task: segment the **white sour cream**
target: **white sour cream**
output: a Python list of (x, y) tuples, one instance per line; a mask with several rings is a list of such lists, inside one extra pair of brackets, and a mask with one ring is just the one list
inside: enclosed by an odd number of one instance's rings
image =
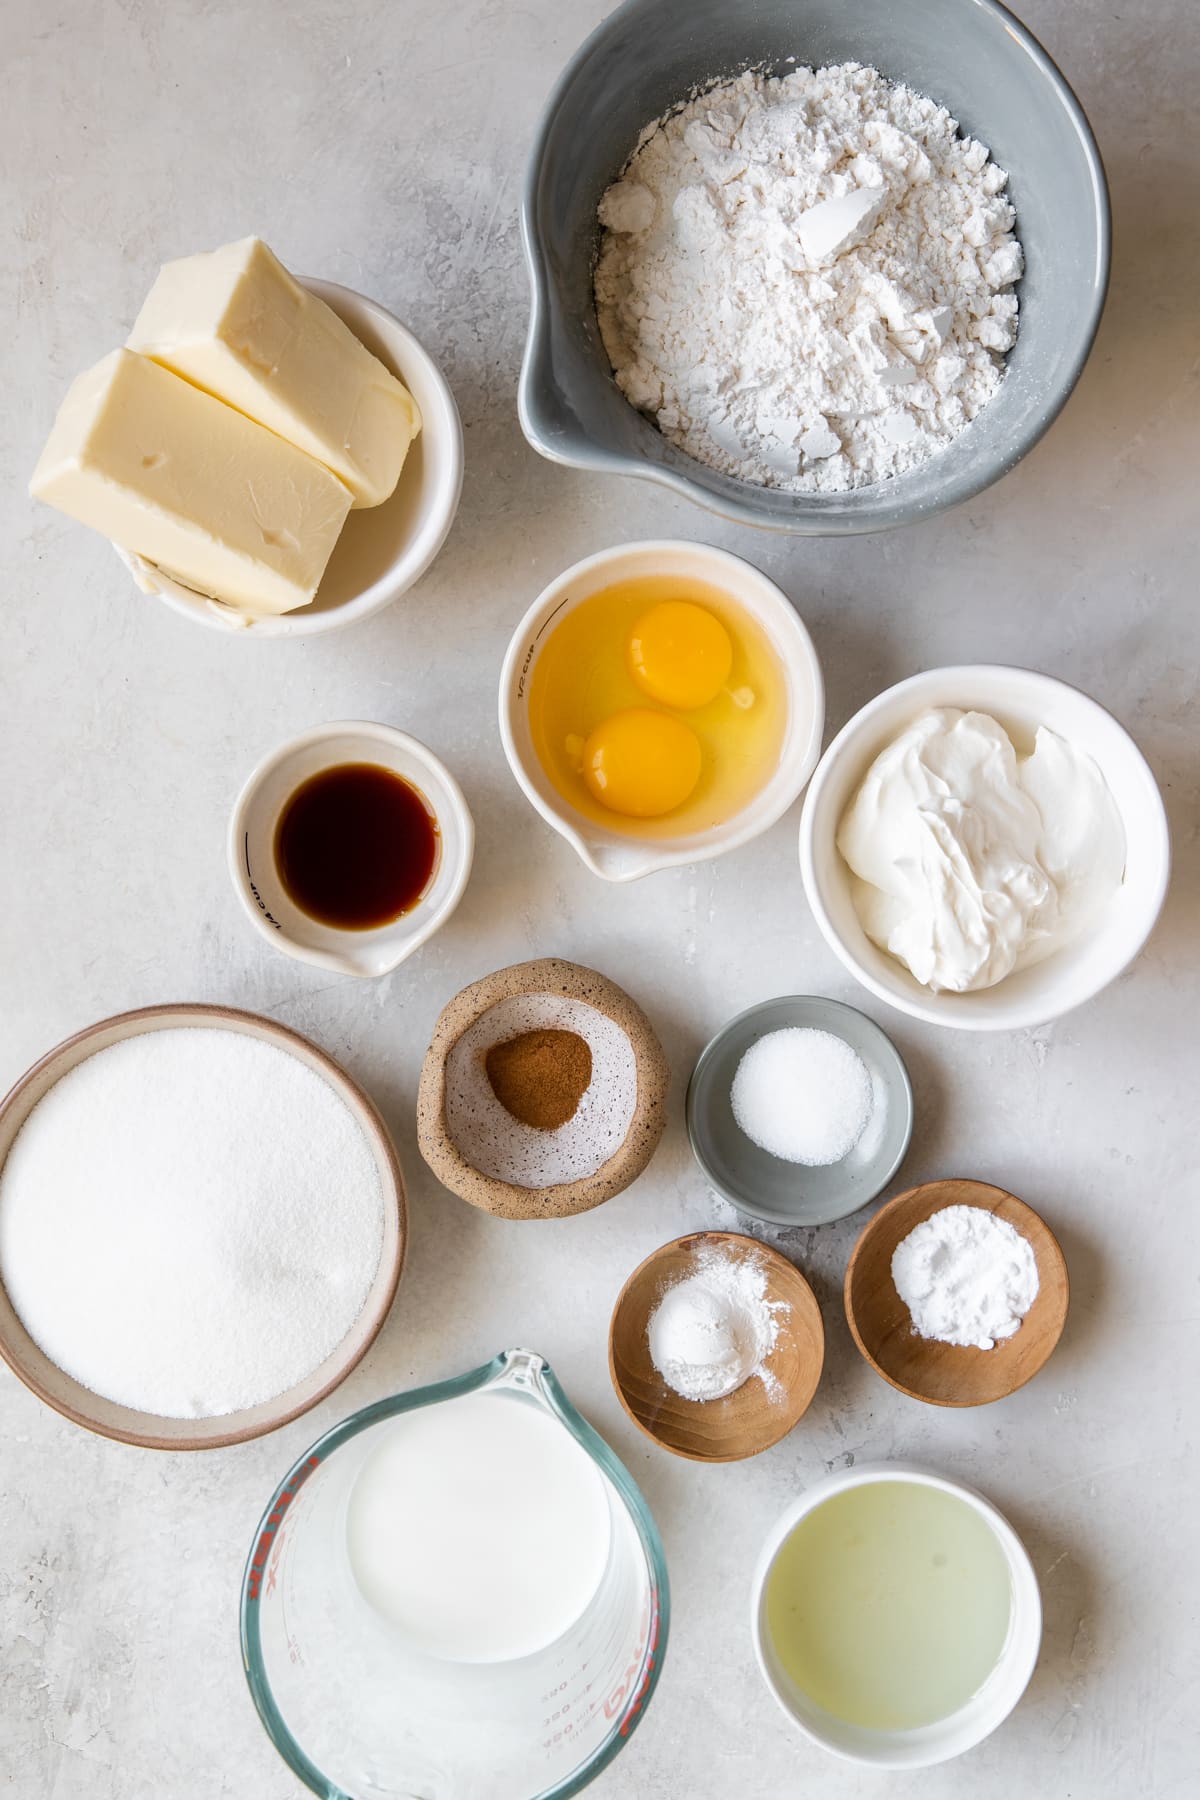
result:
[(1086, 928), (1121, 885), (1126, 853), (1124, 829), (1115, 802), (1095, 761), (1048, 728), (1038, 728), (1032, 754), (1019, 758), (1005, 730), (989, 715), (944, 707), (923, 714), (876, 758), (838, 826), (837, 847), (855, 876), (854, 900), (860, 921), (871, 940), (904, 963), (918, 981), (932, 989), (961, 992), (985, 988), (1055, 951)]

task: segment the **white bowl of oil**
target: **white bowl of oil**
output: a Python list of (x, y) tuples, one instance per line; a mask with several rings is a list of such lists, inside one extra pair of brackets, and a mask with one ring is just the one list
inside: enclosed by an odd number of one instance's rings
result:
[(752, 1628), (759, 1668), (781, 1708), (809, 1739), (844, 1760), (884, 1769), (914, 1769), (946, 1761), (977, 1745), (1007, 1717), (1028, 1685), (1041, 1647), (1041, 1595), (1029, 1556), (1012, 1527), (989, 1502), (971, 1489), (912, 1465), (885, 1463), (855, 1467), (814, 1484), (778, 1521), (760, 1557), (753, 1588)]
[(622, 545), (579, 562), (550, 583), (526, 613), (509, 643), (500, 680), (499, 719), (506, 757), (527, 799), (597, 876), (617, 882), (723, 854), (768, 830), (796, 801), (817, 764), (824, 722), (824, 687), (811, 637), (785, 594), (760, 571), (728, 552), (692, 542), (661, 540)]

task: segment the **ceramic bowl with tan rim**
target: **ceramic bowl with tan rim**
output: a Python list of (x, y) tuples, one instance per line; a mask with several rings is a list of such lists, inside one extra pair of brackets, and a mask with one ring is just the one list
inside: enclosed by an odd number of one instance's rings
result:
[[(824, 722), (824, 687), (820, 664), (809, 634), (784, 592), (753, 566), (728, 552), (698, 543), (657, 539), (606, 550), (575, 564), (551, 582), (527, 611), (510, 640), (499, 682), (499, 720), (503, 748), (516, 780), (535, 810), (569, 843), (592, 873), (614, 882), (629, 881), (658, 870), (712, 858), (747, 843), (770, 828), (799, 797), (818, 761)], [(568, 612), (615, 583), (665, 576), (719, 590), (756, 622), (779, 660), (787, 695), (784, 741), (773, 771), (742, 809), (706, 831), (682, 835), (623, 832), (618, 814), (612, 826), (603, 825), (573, 807), (557, 788), (536, 753), (529, 712), (532, 673), (549, 629)]]
[[(1004, 1190), (973, 1180), (946, 1179), (926, 1183), (888, 1201), (863, 1230), (849, 1260), (844, 1285), (845, 1312), (857, 1347), (876, 1372), (900, 1392), (930, 1404), (952, 1407), (974, 1406), (1000, 1400), (1026, 1384), (1042, 1369), (1061, 1339), (1069, 1307), (1069, 1281), (1065, 1257), (1052, 1231), (1032, 1208)], [(1032, 1247), (1039, 1280), (1038, 1294), (1016, 1332), (987, 1350), (923, 1338), (918, 1334), (892, 1277), (892, 1258), (899, 1245), (918, 1226), (951, 1205), (978, 1208), (1011, 1225)]]
[[(755, 1455), (777, 1443), (793, 1429), (809, 1407), (819, 1385), (824, 1359), (824, 1330), (818, 1302), (804, 1275), (781, 1253), (743, 1235), (720, 1231), (693, 1233), (662, 1246), (643, 1261), (624, 1284), (613, 1311), (609, 1337), (609, 1366), (614, 1389), (624, 1410), (645, 1434), (673, 1454), (699, 1462), (729, 1462)], [(753, 1375), (729, 1394), (700, 1402), (675, 1393), (653, 1362), (649, 1346), (649, 1322), (667, 1290), (697, 1273), (708, 1253), (762, 1268), (766, 1299), (775, 1309), (778, 1336), (763, 1364), (763, 1377)]]
[(35, 1107), (63, 1076), (94, 1054), (127, 1039), (151, 1032), (192, 1028), (215, 1029), (250, 1036), (291, 1055), (323, 1080), (348, 1108), (364, 1137), (379, 1175), (384, 1210), (382, 1247), (378, 1269), (361, 1311), (342, 1343), (304, 1380), (271, 1399), (244, 1410), (201, 1418), (165, 1417), (118, 1404), (95, 1393), (60, 1369), (32, 1340), (0, 1283), (0, 1356), (35, 1395), (70, 1420), (102, 1436), (148, 1448), (176, 1450), (215, 1448), (262, 1436), (305, 1413), (336, 1388), (365, 1356), (388, 1315), (402, 1271), (407, 1243), (406, 1194), (401, 1170), (387, 1130), (372, 1102), (331, 1058), (298, 1034), (264, 1017), (220, 1006), (179, 1004), (150, 1007), (110, 1017), (65, 1040), (27, 1071), (0, 1103), (0, 1171), (23, 1124)]
[(452, 392), (435, 361), (407, 328), (381, 304), (339, 284), (302, 276), (301, 284), (332, 308), (357, 338), (403, 382), (419, 406), (423, 427), (408, 453), (395, 492), (379, 506), (351, 510), (312, 603), (289, 613), (249, 620), (235, 609), (193, 591), (142, 559), (117, 550), (140, 588), (161, 598), (171, 610), (195, 623), (256, 640), (317, 635), (348, 626), (377, 613), (411, 588), (425, 573), (441, 549), (455, 517), (461, 493), (464, 461), (462, 427)]
[[(469, 880), (474, 854), (474, 823), (462, 791), (449, 769), (424, 744), (391, 726), (364, 721), (341, 721), (317, 727), (273, 750), (250, 774), (235, 803), (227, 835), (227, 863), (234, 888), (248, 919), (262, 937), (285, 954), (336, 973), (368, 978), (390, 973), (432, 936), (455, 911)], [(438, 840), (435, 863), (424, 891), (410, 909), (385, 924), (365, 929), (346, 929), (316, 920), (292, 900), (283, 881), (274, 850), (279, 821), (290, 797), (311, 777), (329, 768), (358, 763), (381, 765), (417, 790), (435, 820)]]

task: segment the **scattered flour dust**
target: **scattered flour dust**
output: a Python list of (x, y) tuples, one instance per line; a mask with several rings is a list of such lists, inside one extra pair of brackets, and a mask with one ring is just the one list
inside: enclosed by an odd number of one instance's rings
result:
[(648, 1341), (652, 1363), (672, 1390), (690, 1401), (708, 1401), (727, 1396), (753, 1377), (759, 1377), (772, 1400), (782, 1396), (782, 1385), (765, 1364), (777, 1340), (783, 1316), (789, 1311), (786, 1303), (767, 1299), (767, 1273), (759, 1253), (736, 1257), (712, 1247), (698, 1253), (694, 1272), (666, 1288), (648, 1322)]
[(982, 143), (963, 136), (947, 109), (869, 68), (852, 63), (770, 77), (753, 70), (711, 88), (645, 129), (627, 168), (602, 198), (595, 289), (599, 327), (619, 385), (632, 404), (653, 416), (665, 436), (698, 461), (744, 481), (792, 491), (843, 492), (911, 469), (955, 438), (995, 393), (1016, 334), (1022, 256), (1003, 172)]

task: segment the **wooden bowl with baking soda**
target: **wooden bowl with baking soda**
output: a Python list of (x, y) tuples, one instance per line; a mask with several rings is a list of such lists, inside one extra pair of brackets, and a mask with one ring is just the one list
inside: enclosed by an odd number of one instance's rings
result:
[[(1046, 1363), (1061, 1337), (1069, 1305), (1069, 1281), (1064, 1255), (1053, 1233), (1033, 1208), (1003, 1190), (978, 1181), (949, 1179), (925, 1183), (892, 1199), (869, 1221), (854, 1249), (846, 1272), (844, 1294), (847, 1319), (858, 1348), (877, 1373), (902, 1393), (930, 1404), (955, 1407), (977, 1406), (1005, 1398), (1033, 1378)], [(898, 1247), (916, 1228), (947, 1207), (977, 1207), (1011, 1226), (1031, 1246), (1037, 1269), (1039, 1291), (1015, 1332), (986, 1349), (923, 1337), (915, 1330), (910, 1313), (893, 1280), (892, 1259)]]
[[(820, 1380), (824, 1356), (824, 1332), (819, 1306), (806, 1278), (783, 1255), (742, 1234), (710, 1231), (681, 1237), (654, 1251), (628, 1278), (617, 1300), (610, 1325), (609, 1366), (617, 1397), (633, 1422), (662, 1448), (690, 1460), (717, 1463), (745, 1459), (773, 1446), (791, 1431), (809, 1407)], [(762, 1279), (755, 1282), (774, 1321), (774, 1340), (757, 1369), (731, 1391), (710, 1399), (688, 1399), (674, 1389), (657, 1367), (651, 1351), (651, 1324), (666, 1295), (714, 1264), (749, 1265)]]

